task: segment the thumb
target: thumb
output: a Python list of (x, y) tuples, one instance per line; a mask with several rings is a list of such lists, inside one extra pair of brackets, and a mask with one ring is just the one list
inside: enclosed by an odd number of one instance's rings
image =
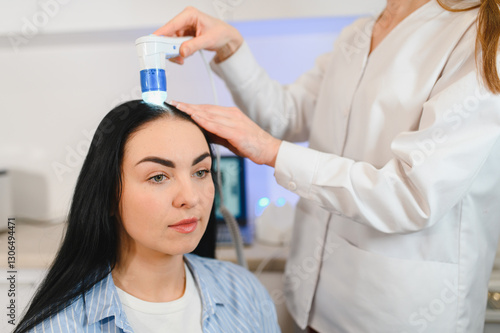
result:
[(176, 25), (168, 23), (158, 29), (152, 34), (154, 34), (158, 36), (167, 36), (172, 37), (170, 36), (175, 36), (176, 31), (175, 26)]

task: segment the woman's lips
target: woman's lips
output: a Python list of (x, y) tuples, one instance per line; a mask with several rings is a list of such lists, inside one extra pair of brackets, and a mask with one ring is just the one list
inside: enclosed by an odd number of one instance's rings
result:
[(190, 219), (185, 219), (178, 222), (174, 224), (169, 226), (169, 228), (181, 233), (189, 233), (193, 232), (196, 228), (197, 227), (198, 219), (194, 218), (188, 218)]

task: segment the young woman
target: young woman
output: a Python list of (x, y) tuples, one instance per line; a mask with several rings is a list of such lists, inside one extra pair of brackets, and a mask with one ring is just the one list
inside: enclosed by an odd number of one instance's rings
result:
[(115, 108), (104, 117), (96, 132), (76, 185), (65, 237), (56, 259), (15, 332), (231, 332), (237, 330), (243, 332), (279, 332), (274, 306), (267, 292), (253, 275), (239, 266), (190, 254), (196, 248), (206, 229), (210, 219), (214, 196), (214, 184), (211, 174), (212, 154), (207, 135), (187, 115), (170, 106), (160, 107), (137, 101), (132, 101)]
[[(292, 245), (285, 272), (286, 305), (299, 327), (323, 332), (483, 332), (488, 284), (500, 233), (500, 81), (498, 73), (498, 46), (500, 34), (500, 0), (463, 1), (453, 0), (388, 0), (386, 7), (378, 17), (362, 17), (340, 33), (330, 53), (320, 56), (314, 67), (286, 87), (272, 80), (258, 63), (236, 28), (189, 7), (155, 33), (164, 35), (195, 36), (179, 48), (183, 58), (202, 48), (216, 51), (212, 67), (226, 83), (242, 112), (236, 108), (175, 104), (232, 149), (255, 162), (275, 167), (276, 182), (301, 197), (296, 207)], [(293, 141), (309, 141), (307, 149)]]

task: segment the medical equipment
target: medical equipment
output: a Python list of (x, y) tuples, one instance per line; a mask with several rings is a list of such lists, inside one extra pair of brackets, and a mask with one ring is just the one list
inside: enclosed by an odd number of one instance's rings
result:
[(135, 43), (140, 63), (140, 71), (142, 98), (145, 102), (161, 105), (166, 101), (167, 95), (167, 87), (165, 67), (165, 63), (166, 59), (179, 56), (180, 45), (193, 37), (166, 37), (153, 35), (149, 35), (137, 39)]
[[(163, 105), (167, 98), (167, 86), (165, 69), (166, 59), (179, 56), (180, 45), (193, 37), (169, 37), (150, 35), (136, 39), (135, 43), (140, 63), (140, 70), (142, 97), (145, 102)], [(238, 223), (229, 210), (224, 204), (222, 189), (221, 167), (217, 167), (217, 182), (219, 193), (219, 211), (227, 225), (234, 243), (238, 262), (243, 267), (248, 268), (243, 251), (243, 241), (238, 227)], [(200, 50), (201, 56), (206, 66), (209, 76), (216, 106), (218, 104), (218, 100), (212, 73), (202, 51)], [(221, 166), (220, 157), (220, 152), (216, 145), (217, 166)]]
[(216, 173), (220, 167), (221, 181), (218, 185), (222, 188), (216, 192), (215, 199), (217, 230), (217, 243), (223, 246), (231, 243), (233, 237), (228, 227), (220, 210), (221, 202), (219, 193), (222, 193), (224, 200), (224, 205), (235, 219), (238, 225), (243, 241), (245, 245), (252, 245), (254, 238), (254, 231), (253, 224), (248, 220), (247, 203), (247, 185), (245, 179), (246, 175), (246, 164), (244, 158), (233, 155), (229, 155), (222, 153), (218, 164), (214, 168)]

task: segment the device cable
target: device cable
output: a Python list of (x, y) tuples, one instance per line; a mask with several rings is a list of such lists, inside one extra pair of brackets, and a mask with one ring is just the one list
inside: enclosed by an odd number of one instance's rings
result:
[[(224, 204), (222, 188), (222, 181), (220, 163), (220, 150), (217, 144), (215, 145), (217, 166), (216, 177), (217, 187), (219, 194), (220, 202), (219, 209), (228, 228), (231, 236), (232, 242), (235, 247), (238, 264), (248, 269), (247, 261), (246, 261), (243, 249), (243, 242), (237, 221)], [(218, 97), (212, 72), (202, 50), (199, 50), (200, 53), (207, 70), (210, 80), (215, 105), (219, 105), (218, 101)]]

